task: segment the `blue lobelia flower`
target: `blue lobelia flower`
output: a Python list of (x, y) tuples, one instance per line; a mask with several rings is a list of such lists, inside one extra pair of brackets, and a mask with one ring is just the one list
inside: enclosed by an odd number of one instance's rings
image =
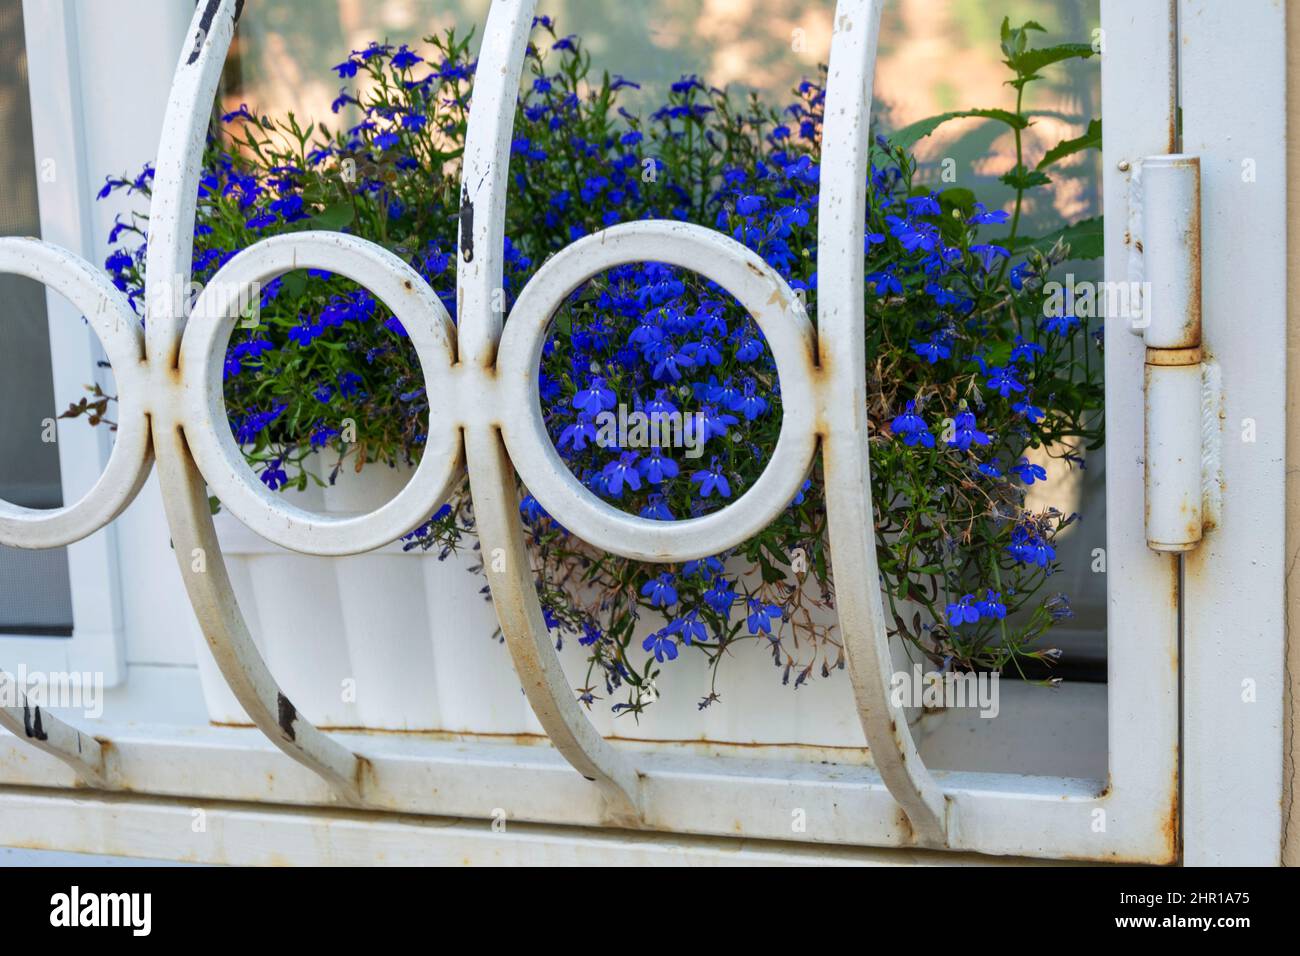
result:
[(767, 401), (756, 393), (757, 387), (756, 380), (745, 378), (743, 395), (733, 400), (729, 405), (731, 410), (741, 412), (748, 421), (753, 421), (765, 413), (769, 406)]
[(641, 595), (649, 598), (652, 606), (657, 607), (669, 607), (677, 603), (678, 596), (672, 575), (665, 572), (650, 580), (641, 589)]
[(669, 634), (680, 634), (683, 640), (688, 646), (696, 642), (707, 643), (709, 638), (707, 626), (698, 617), (698, 611), (693, 609), (670, 623), (666, 630)]
[(1010, 254), (1008, 250), (1001, 246), (991, 244), (971, 245), (970, 251), (981, 264), (983, 271), (987, 273), (993, 270), (999, 260), (1009, 258)]
[(1011, 470), (1019, 476), (1024, 484), (1031, 485), (1038, 481), (1045, 481), (1047, 477), (1046, 471), (1042, 466), (1030, 463), (1027, 458), (1022, 457), (1019, 463), (1011, 466)]
[(1015, 370), (1008, 366), (1006, 367), (991, 367), (986, 384), (990, 389), (1004, 398), (1009, 397), (1012, 392), (1025, 392), (1025, 385), (1016, 378)]
[(991, 442), (988, 434), (977, 429), (975, 415), (968, 410), (958, 413), (954, 421), (954, 430), (953, 437), (947, 441), (947, 445), (962, 450), (968, 450), (972, 445), (986, 446)]
[(670, 458), (663, 455), (662, 450), (657, 446), (653, 446), (648, 455), (641, 459), (639, 466), (640, 473), (650, 484), (659, 484), (668, 479), (677, 477), (679, 470), (677, 463)]
[(647, 504), (640, 509), (639, 516), (650, 520), (667, 521), (676, 520), (674, 515), (661, 494), (651, 494), (648, 499)]
[(891, 430), (897, 435), (902, 437), (906, 445), (913, 446), (919, 443), (928, 448), (933, 448), (935, 444), (934, 438), (923, 419), (915, 411), (915, 403), (909, 401), (903, 414), (894, 418), (891, 424)]
[(1079, 319), (1072, 315), (1062, 315), (1060, 316), (1049, 316), (1043, 319), (1042, 327), (1050, 332), (1063, 337), (1068, 336), (1075, 325), (1079, 324)]
[(722, 616), (727, 617), (738, 596), (731, 583), (719, 574), (713, 580), (711, 587), (703, 594), (703, 600), (714, 612)]
[(615, 393), (607, 387), (603, 377), (596, 376), (591, 379), (586, 388), (581, 390), (572, 398), (572, 406), (594, 416), (605, 410), (612, 409), (616, 403)]
[(715, 491), (723, 498), (731, 498), (731, 489), (719, 459), (714, 457), (708, 469), (697, 471), (692, 475), (692, 484), (700, 484), (699, 493), (699, 498), (710, 498)]
[(946, 614), (948, 623), (954, 626), (959, 626), (966, 623), (977, 623), (980, 618), (980, 612), (974, 604), (974, 595), (966, 594), (957, 601), (946, 606)]
[(783, 611), (779, 605), (765, 603), (759, 599), (750, 597), (747, 601), (747, 625), (749, 634), (754, 635), (760, 632), (771, 635), (771, 621), (782, 617)]
[(260, 475), (260, 479), (272, 491), (277, 490), (287, 484), (288, 477), (282, 466), (282, 460), (277, 459), (276, 461), (269, 463)]
[(984, 598), (976, 603), (976, 608), (981, 618), (998, 620), (1006, 618), (1007, 610), (1001, 599), (1001, 593), (986, 589)]
[(1017, 413), (1023, 415), (1032, 423), (1037, 423), (1043, 420), (1045, 416), (1045, 410), (1032, 404), (1028, 401), (1021, 401), (1012, 404), (1012, 410)]
[(999, 224), (1007, 222), (1011, 216), (1006, 211), (989, 211), (983, 202), (975, 202), (974, 207), (974, 214), (966, 220), (967, 224), (973, 225), (990, 224)]
[(951, 347), (946, 343), (941, 335), (936, 334), (927, 342), (911, 341), (910, 345), (915, 354), (928, 360), (931, 365), (936, 364), (939, 360), (950, 358), (952, 354)]
[(653, 652), (656, 659), (659, 663), (675, 660), (679, 652), (675, 641), (666, 628), (655, 632), (645, 638), (642, 645), (644, 650)]
[(620, 498), (625, 484), (634, 491), (639, 490), (641, 486), (641, 480), (637, 465), (639, 457), (635, 452), (623, 452), (616, 460), (607, 464), (602, 471), (606, 484), (606, 488), (610, 496)]
[(585, 412), (580, 412), (577, 421), (565, 427), (560, 436), (558, 444), (561, 449), (570, 444), (575, 452), (585, 450), (589, 441), (596, 441), (598, 433), (589, 415)]

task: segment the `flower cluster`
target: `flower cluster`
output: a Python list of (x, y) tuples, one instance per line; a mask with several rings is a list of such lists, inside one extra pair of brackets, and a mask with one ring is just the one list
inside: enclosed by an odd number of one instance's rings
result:
[[(869, 429), (878, 550), (889, 628), (933, 661), (960, 668), (1001, 667), (1019, 658), (1048, 657), (1033, 645), (1069, 604), (1039, 595), (1056, 566), (1053, 539), (1075, 516), (1025, 510), (1025, 488), (1047, 478), (1038, 449), (1080, 465), (1079, 447), (1100, 445), (1100, 369), (1086, 319), (1045, 314), (1043, 284), (1070, 249), (1017, 235), (1022, 195), (1047, 180), (1048, 157), (1029, 175), (1020, 154), (1006, 180), (1018, 189), (1014, 212), (988, 208), (966, 189), (930, 189), (909, 150), (929, 122), (872, 143), (865, 249)], [(624, 77), (592, 74), (580, 41), (537, 19), (512, 142), (505, 248), (506, 306), (545, 258), (579, 238), (621, 222), (658, 218), (707, 224), (754, 250), (795, 288), (815, 322), (817, 297), (816, 218), (825, 81), (806, 80), (783, 111), (683, 76), (660, 109), (640, 117), (618, 105)], [(546, 338), (538, 382), (547, 429), (564, 462), (592, 493), (631, 514), (669, 522), (709, 513), (742, 495), (760, 475), (781, 427), (781, 385), (770, 350), (755, 322), (725, 290), (689, 271), (646, 261), (611, 269), (582, 285), (558, 313)], [(358, 118), (341, 132), (233, 109), (211, 133), (198, 199), (193, 273), (203, 283), (240, 249), (267, 235), (311, 228), (343, 230), (379, 243), (415, 267), (455, 316), (454, 275), (459, 167), (475, 67), (467, 41), (449, 33), (422, 50), (374, 43), (333, 67), (342, 85), (333, 112)], [(523, 488), (520, 508), (539, 569), (538, 593), (557, 642), (573, 636), (590, 654), (581, 700), (613, 699), (616, 710), (639, 713), (685, 647), (702, 653), (715, 670), (739, 641), (757, 641), (796, 687), (845, 663), (835, 629), (821, 475), (818, 469), (765, 531), (731, 552), (677, 565), (651, 565), (599, 553), (561, 528)], [(262, 288), (258, 321), (239, 323), (225, 359), (225, 392), (232, 430), (263, 482), (278, 490), (333, 478), (309, 470), (312, 453), (328, 450), (334, 468), (416, 463), (427, 437), (429, 408), (417, 359), (401, 324), (369, 293), (339, 276), (313, 270), (288, 273)], [(142, 299), (144, 215), (117, 221), (108, 268), (134, 305)], [(473, 504), (465, 489), (407, 538), (407, 547), (457, 548), (474, 529)], [(1020, 97), (1040, 61), (1020, 59), (1028, 29), (1003, 27), (1003, 43)], [(150, 169), (136, 178), (110, 178), (103, 190), (150, 193)], [(1029, 121), (1018, 109), (980, 112), (1019, 131)]]

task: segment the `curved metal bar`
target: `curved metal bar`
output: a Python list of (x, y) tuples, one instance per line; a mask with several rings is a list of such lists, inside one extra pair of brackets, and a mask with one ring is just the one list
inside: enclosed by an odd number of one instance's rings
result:
[(143, 342), (136, 318), (125, 298), (100, 271), (67, 250), (39, 239), (10, 237), (0, 239), (0, 272), (25, 276), (61, 294), (84, 315), (102, 344), (117, 382), (119, 410), (116, 437), (106, 467), (90, 490), (78, 501), (60, 508), (38, 509), (19, 506), (0, 499), (0, 544), (23, 548), (48, 548), (62, 546), (81, 540), (111, 522), (132, 501), (149, 474), (151, 456), (145, 397), (149, 383), (143, 367)]
[[(763, 258), (727, 235), (692, 223), (652, 220), (620, 224), (579, 240), (547, 260), (523, 289), (505, 327), (497, 362), (502, 431), (514, 466), (530, 492), (556, 520), (576, 536), (611, 553), (648, 561), (685, 561), (718, 554), (753, 537), (789, 506), (807, 475), (817, 448), (813, 329), (793, 290)], [(658, 521), (631, 515), (598, 498), (573, 475), (556, 450), (542, 418), (537, 372), (551, 319), (573, 291), (590, 278), (618, 265), (646, 261), (660, 262), (696, 272), (729, 291), (756, 320), (775, 358), (782, 397), (782, 416), (778, 441), (759, 478), (738, 498), (706, 516), (674, 521)]]
[(107, 772), (105, 747), (98, 741), (29, 702), (8, 671), (0, 670), (0, 700), (15, 703), (0, 705), (0, 726), (39, 749), (55, 757), (73, 769), (86, 784), (97, 789), (114, 789)]
[(198, 178), (211, 108), (243, 0), (204, 0), (198, 7), (176, 71), (161, 138), (151, 208), (146, 267), (146, 349), (153, 378), (151, 420), (160, 485), (175, 552), (189, 597), (219, 669), (252, 722), (281, 750), (325, 779), (346, 803), (360, 804), (365, 761), (306, 722), (279, 688), (252, 640), (232, 589), (212, 521), (204, 479), (193, 460), (184, 435), (178, 354), (185, 323), (191, 271)]
[(461, 365), (483, 374), (467, 376), (466, 388), (483, 390), (466, 404), (465, 446), (480, 543), (496, 612), (519, 678), (533, 711), (559, 752), (584, 776), (602, 788), (611, 824), (637, 826), (641, 819), (638, 777), (629, 759), (600, 737), (582, 711), (560, 663), (543, 618), (524, 541), (514, 474), (493, 417), (499, 412), (492, 397), (495, 378), (491, 372), (503, 324), (501, 312), (493, 307), (503, 296), (504, 219), (510, 144), (518, 88), (535, 6), (534, 0), (494, 1), (489, 11), (480, 52), (463, 162), (461, 224), (457, 278)]
[[(421, 276), (402, 259), (373, 242), (348, 234), (312, 231), (279, 236), (260, 241), (237, 254), (218, 271), (194, 305), (180, 351), (187, 442), (211, 490), (242, 523), (267, 540), (302, 553), (321, 555), (355, 554), (383, 547), (422, 524), (445, 502), (463, 474), (459, 423), (446, 411), (455, 408), (452, 369), (455, 331), (445, 306)], [(400, 320), (419, 359), (430, 407), (443, 412), (430, 416), (421, 460), (409, 482), (388, 502), (370, 513), (344, 516), (320, 515), (297, 507), (267, 488), (250, 470), (228, 424), (223, 390), (225, 354), (239, 307), (261, 283), (295, 269), (319, 269), (351, 279), (374, 294)]]
[(920, 759), (903, 711), (891, 701), (889, 682), (893, 670), (880, 593), (875, 543), (868, 441), (864, 312), (864, 254), (869, 115), (880, 11), (877, 0), (839, 0), (835, 15), (824, 114), (818, 232), (818, 327), (823, 386), (823, 453), (828, 524), (842, 637), (859, 717), (876, 766), (891, 793), (904, 810), (920, 843), (946, 845), (948, 805), (944, 794)]

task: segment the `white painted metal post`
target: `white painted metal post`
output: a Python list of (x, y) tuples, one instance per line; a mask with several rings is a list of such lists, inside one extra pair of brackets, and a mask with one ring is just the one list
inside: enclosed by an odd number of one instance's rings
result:
[(1276, 865), (1280, 859), (1284, 688), (1284, 549), (1286, 409), (1285, 403), (1286, 253), (1286, 5), (1256, 0), (1228, 4), (1204, 0), (1178, 0), (1183, 151), (1200, 156), (1201, 178), (1203, 345), (1222, 373), (1222, 514), (1216, 528), (1184, 560), (1184, 688), (1183, 705), (1185, 862), (1195, 865)]
[(880, 592), (868, 446), (864, 298), (864, 259), (870, 111), (880, 9), (876, 0), (859, 3), (840, 2), (836, 11), (826, 96), (818, 222), (818, 301), (819, 355), (822, 376), (819, 415), (825, 470), (827, 519), (834, 562), (838, 615), (859, 714), (875, 763), (923, 843), (942, 846), (948, 842), (948, 805), (944, 794), (920, 759), (903, 711), (890, 699), (892, 664)]

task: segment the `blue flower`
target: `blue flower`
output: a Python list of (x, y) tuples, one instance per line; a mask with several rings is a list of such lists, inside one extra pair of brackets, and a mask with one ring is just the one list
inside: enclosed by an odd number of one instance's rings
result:
[(703, 599), (708, 606), (718, 614), (724, 617), (728, 616), (731, 609), (738, 595), (727, 580), (718, 574), (713, 580), (711, 587), (703, 594)]
[(989, 211), (983, 202), (975, 202), (974, 207), (974, 214), (966, 220), (967, 224), (973, 225), (990, 224), (999, 224), (1007, 222), (1010, 217), (1008, 213), (1003, 211)]
[(738, 361), (748, 363), (757, 359), (764, 354), (764, 344), (762, 340), (753, 336), (746, 336), (737, 350), (735, 356)]
[(715, 556), (688, 561), (683, 565), (682, 576), (686, 577), (703, 576), (708, 573), (721, 574), (724, 568), (722, 562)]
[(1068, 336), (1073, 328), (1079, 321), (1077, 317), (1070, 315), (1063, 315), (1059, 316), (1049, 316), (1044, 319), (1042, 324), (1044, 329), (1048, 331), (1063, 337)]
[(519, 509), (522, 520), (527, 524), (532, 525), (549, 515), (533, 495), (529, 494), (524, 496), (520, 503)]
[(269, 463), (260, 475), (260, 479), (270, 490), (274, 491), (285, 486), (288, 480), (288, 476), (282, 467), (282, 460), (277, 459), (276, 461)]
[(659, 663), (675, 660), (679, 653), (676, 643), (666, 628), (655, 632), (645, 638), (642, 645), (644, 650), (653, 652), (656, 659)]
[(653, 446), (648, 455), (641, 459), (639, 467), (642, 476), (652, 484), (659, 484), (668, 479), (676, 477), (679, 473), (679, 468), (676, 462), (664, 455), (659, 447)]
[(585, 450), (588, 441), (595, 441), (598, 436), (598, 432), (588, 415), (584, 412), (579, 414), (577, 421), (564, 428), (557, 444), (562, 448), (570, 444), (575, 452)]
[(409, 50), (407, 44), (402, 44), (392, 58), (391, 63), (394, 68), (401, 70), (407, 70), (413, 67), (418, 63), (423, 62), (422, 58)]
[(981, 618), (1003, 620), (1007, 614), (1007, 609), (1002, 601), (1000, 592), (995, 593), (990, 589), (986, 589), (984, 598), (975, 604)]
[(946, 606), (946, 615), (949, 625), (959, 626), (965, 623), (977, 623), (980, 618), (980, 612), (974, 604), (974, 595), (966, 594), (957, 601)]
[(1021, 401), (1012, 404), (1012, 410), (1019, 414), (1023, 415), (1032, 423), (1037, 423), (1043, 420), (1045, 413), (1043, 409), (1033, 405), (1027, 401)]
[(700, 485), (699, 498), (707, 498), (712, 496), (715, 491), (723, 498), (731, 498), (731, 489), (718, 457), (714, 457), (709, 468), (695, 472), (692, 476), (692, 483)]
[(651, 494), (646, 505), (639, 512), (639, 516), (650, 520), (667, 521), (676, 520), (674, 515), (661, 494)]
[(1020, 525), (1013, 530), (1011, 543), (1005, 548), (1016, 562), (1024, 564), (1031, 564), (1046, 568), (1056, 557), (1054, 548), (1030, 528)]
[(1031, 485), (1038, 481), (1045, 481), (1047, 477), (1046, 471), (1042, 466), (1030, 463), (1027, 458), (1022, 457), (1019, 463), (1011, 466), (1011, 471), (1015, 472), (1026, 485)]
[(915, 411), (915, 403), (909, 401), (903, 414), (894, 418), (891, 424), (891, 429), (895, 435), (902, 437), (906, 445), (913, 446), (919, 443), (928, 448), (933, 448), (935, 444), (934, 438), (923, 419)]
[(668, 607), (677, 603), (678, 595), (674, 585), (673, 575), (665, 572), (647, 582), (641, 589), (641, 595), (649, 598), (652, 607)]
[(1045, 354), (1045, 348), (1038, 343), (1025, 341), (1022, 336), (1016, 336), (1015, 345), (1010, 354), (1011, 361), (1016, 362), (1032, 363), (1036, 357)]
[(946, 343), (941, 335), (936, 334), (927, 342), (911, 341), (910, 345), (913, 351), (920, 357), (927, 359), (930, 364), (936, 364), (939, 360), (950, 358), (952, 354), (951, 347)]
[(1016, 377), (1015, 370), (1009, 366), (1004, 367), (993, 367), (989, 369), (989, 377), (985, 383), (990, 389), (1005, 398), (1009, 397), (1012, 392), (1025, 392), (1025, 386)]
[(606, 387), (605, 378), (597, 376), (592, 378), (585, 389), (580, 390), (572, 400), (572, 406), (593, 416), (603, 411), (612, 409), (616, 403), (616, 397), (614, 392)]
[(707, 627), (698, 617), (698, 611), (693, 609), (670, 623), (666, 630), (669, 634), (680, 634), (687, 645), (693, 645), (696, 641), (706, 644), (709, 638)]
[(634, 491), (639, 490), (641, 486), (640, 474), (637, 467), (638, 455), (632, 452), (623, 452), (617, 460), (611, 462), (604, 467), (602, 474), (606, 481), (606, 488), (611, 497), (617, 498), (621, 497), (624, 483)]
[(744, 385), (744, 391), (742, 396), (732, 401), (729, 405), (731, 410), (741, 412), (748, 421), (753, 421), (765, 413), (769, 406), (767, 401), (756, 393), (757, 383), (752, 379), (746, 378)]
[(771, 636), (771, 620), (782, 618), (783, 612), (779, 605), (765, 603), (757, 598), (750, 597), (747, 602), (747, 625), (749, 634), (755, 635), (761, 632)]
[(703, 426), (703, 440), (707, 441), (712, 438), (725, 436), (729, 426), (736, 425), (739, 421), (735, 416), (722, 412), (714, 405), (704, 405), (700, 412), (701, 419)]
[(947, 445), (962, 450), (968, 450), (973, 444), (983, 446), (991, 443), (988, 434), (976, 428), (976, 420), (974, 414), (969, 411), (962, 411), (955, 417), (953, 437), (947, 441)]

